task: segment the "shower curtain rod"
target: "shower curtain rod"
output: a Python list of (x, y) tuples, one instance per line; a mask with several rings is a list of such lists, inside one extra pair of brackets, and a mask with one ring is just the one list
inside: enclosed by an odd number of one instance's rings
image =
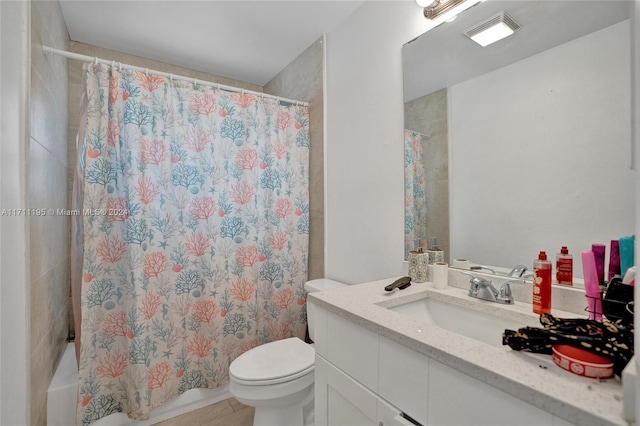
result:
[(226, 85), (173, 74), (127, 64), (121, 62), (113, 61), (53, 48), (43, 45), (42, 48), (45, 54), (54, 54), (66, 57), (66, 58), (85, 62), (104, 63), (102, 64), (113, 65), (117, 64), (122, 68), (134, 70), (147, 73), (151, 73), (175, 80), (192, 82), (195, 84), (207, 85), (230, 92), (250, 94), (292, 104), (304, 106), (308, 106), (308, 102), (299, 101), (271, 95), (260, 92), (244, 89)]

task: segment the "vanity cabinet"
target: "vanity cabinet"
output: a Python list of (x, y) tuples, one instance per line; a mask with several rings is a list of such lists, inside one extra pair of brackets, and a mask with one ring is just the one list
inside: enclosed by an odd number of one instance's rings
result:
[(569, 426), (567, 422), (526, 402), (418, 352), (412, 350), (351, 321), (314, 305), (316, 320), (315, 423), (319, 426), (343, 425), (408, 426), (413, 424), (399, 414), (404, 413), (422, 425), (534, 425)]

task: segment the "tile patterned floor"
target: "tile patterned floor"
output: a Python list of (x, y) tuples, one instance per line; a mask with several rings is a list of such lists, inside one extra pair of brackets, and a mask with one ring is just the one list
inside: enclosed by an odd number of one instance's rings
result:
[(156, 424), (158, 426), (253, 426), (254, 408), (242, 404), (233, 398), (231, 398), (173, 418)]

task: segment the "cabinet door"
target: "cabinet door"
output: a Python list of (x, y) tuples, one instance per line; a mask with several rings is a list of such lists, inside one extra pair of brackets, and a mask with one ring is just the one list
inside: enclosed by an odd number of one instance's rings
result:
[(377, 396), (318, 355), (316, 359), (315, 410), (315, 426), (345, 425), (364, 426), (378, 426), (377, 417)]
[(379, 373), (379, 395), (386, 400), (406, 413), (421, 424), (427, 424), (427, 397), (429, 377), (428, 372), (429, 361), (427, 356), (416, 352), (386, 338), (381, 336), (379, 343), (380, 352), (378, 357), (385, 362), (380, 362)]
[(353, 379), (318, 355), (316, 359), (315, 396), (315, 426), (331, 426), (335, 425), (348, 426), (414, 426), (414, 424), (403, 418), (400, 411), (370, 391)]

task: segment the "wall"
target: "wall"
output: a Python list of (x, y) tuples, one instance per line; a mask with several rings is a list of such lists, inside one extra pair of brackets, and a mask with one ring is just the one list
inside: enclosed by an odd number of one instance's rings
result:
[(324, 101), (323, 90), (324, 68), (324, 40), (321, 38), (316, 41), (269, 82), (265, 86), (263, 90), (267, 93), (292, 99), (309, 102), (310, 126), (310, 194), (310, 221), (308, 278), (312, 279), (324, 277)]
[[(27, 215), (3, 215), (0, 219), (0, 319), (2, 335), (0, 339), (0, 425), (24, 425), (29, 423), (29, 293), (29, 224)], [(30, 6), (29, 2), (12, 2), (2, 1), (0, 5), (0, 120), (0, 170), (0, 209), (28, 208), (28, 139), (30, 54), (29, 50)]]
[(402, 271), (404, 224), (403, 173), (403, 138), (402, 45), (425, 31), (429, 24), (414, 1), (371, 1), (364, 4), (327, 36), (326, 137), (325, 167), (326, 179), (326, 277), (352, 284), (400, 275)]
[(509, 267), (519, 264), (530, 265), (540, 249), (552, 256), (565, 244), (574, 255), (574, 276), (583, 276), (578, 254), (597, 242), (604, 243), (635, 232), (634, 174), (629, 168), (630, 104), (629, 22), (625, 21), (528, 58), (522, 61), (451, 87), (449, 108), (451, 195), (451, 238), (452, 256), (466, 258), (479, 263)]
[(427, 206), (427, 225), (426, 234), (428, 238), (427, 242), (431, 248), (432, 237), (436, 237), (439, 248), (444, 251), (445, 261), (449, 261), (450, 246), (449, 241), (449, 187), (448, 150), (447, 89), (440, 90), (405, 103), (404, 110), (405, 129), (413, 130), (428, 136), (427, 140), (423, 140), (423, 150), (425, 158)]
[[(46, 55), (42, 52), (42, 44), (59, 49), (68, 49), (69, 38), (58, 1), (33, 1), (31, 5), (31, 135), (29, 147), (29, 204), (31, 208), (64, 209), (69, 207), (68, 196), (70, 164), (67, 158), (67, 124), (68, 80), (67, 59), (58, 56)], [(69, 270), (70, 248), (70, 222), (69, 217), (50, 214), (30, 217), (31, 299), (30, 303), (31, 375), (31, 425), (46, 424), (46, 392), (56, 367), (66, 346), (70, 321), (70, 285)]]

